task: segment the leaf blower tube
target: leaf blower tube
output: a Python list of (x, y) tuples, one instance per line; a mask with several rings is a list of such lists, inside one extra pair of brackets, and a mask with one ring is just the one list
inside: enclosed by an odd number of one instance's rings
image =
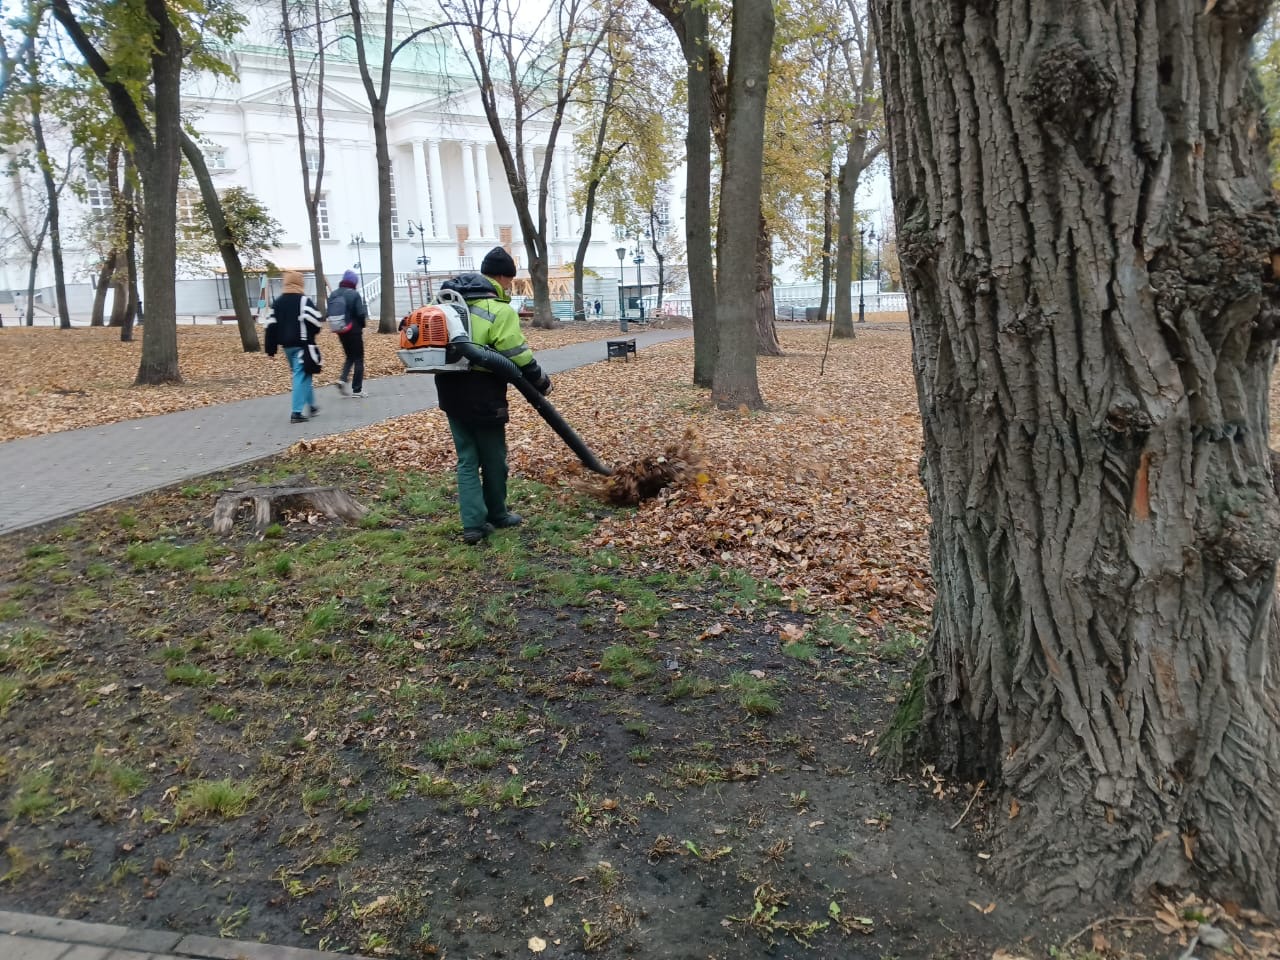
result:
[(449, 346), (472, 362), (501, 377), (517, 388), (528, 402), (579, 458), (583, 465), (593, 472), (606, 476), (612, 475), (612, 470), (603, 464), (598, 459), (545, 396), (524, 377), (519, 368), (508, 358), (490, 348), (478, 345), (467, 340), (454, 340)]

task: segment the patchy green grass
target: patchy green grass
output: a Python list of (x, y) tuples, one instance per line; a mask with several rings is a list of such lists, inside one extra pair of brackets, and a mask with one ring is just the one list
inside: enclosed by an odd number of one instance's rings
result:
[(243, 815), (256, 795), (257, 790), (254, 784), (247, 782), (238, 783), (228, 778), (217, 780), (200, 780), (188, 785), (180, 791), (176, 804), (176, 812), (180, 821), (203, 819), (233, 819)]
[[(196, 932), (392, 956), (491, 955), (554, 929), (568, 950), (589, 946), (601, 958), (670, 952), (672, 941), (651, 919), (665, 909), (647, 893), (659, 869), (673, 897), (708, 900), (696, 923), (716, 933), (759, 883), (760, 851), (800, 830), (814, 833), (813, 868), (794, 874), (794, 901), (822, 920), (850, 865), (827, 870), (824, 842), (839, 823), (845, 850), (878, 850), (881, 828), (864, 824), (868, 778), (847, 776), (864, 758), (860, 744), (843, 739), (853, 715), (860, 735), (883, 711), (883, 687), (854, 688), (850, 660), (871, 646), (850, 623), (808, 615), (775, 587), (728, 569), (686, 571), (590, 541), (604, 507), (515, 479), (511, 503), (527, 520), (476, 550), (458, 543), (452, 476), (378, 471), (353, 460), (306, 458), (306, 466), (375, 509), (351, 527), (284, 519), (260, 538), (244, 530), (218, 542), (207, 538), (208, 510), (227, 480), (195, 483), (138, 504), (87, 515), (73, 533), (0, 541), (0, 566), (18, 573), (0, 589), (0, 733), (11, 747), (0, 761), (9, 819), (0, 879), (9, 894), (89, 917), (183, 916)], [(777, 622), (808, 619), (804, 643), (779, 646)], [(876, 655), (910, 658), (914, 638), (888, 633)], [(812, 933), (817, 956), (854, 952), (832, 934)], [(297, 459), (258, 472), (262, 482), (291, 475), (304, 467)], [(887, 862), (857, 863), (868, 875), (889, 876)], [(707, 944), (708, 955), (751, 946)], [(65, 583), (31, 571), (66, 571)], [(893, 955), (893, 942), (868, 955)]]

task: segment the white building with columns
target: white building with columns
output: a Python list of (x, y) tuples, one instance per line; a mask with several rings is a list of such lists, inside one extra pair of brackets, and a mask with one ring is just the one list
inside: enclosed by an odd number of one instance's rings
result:
[[(401, 300), (407, 277), (417, 273), (424, 255), (434, 279), (477, 268), (486, 251), (498, 244), (508, 248), (524, 274), (527, 255), (505, 172), (469, 69), (460, 54), (437, 42), (414, 42), (401, 51), (392, 68), (387, 111), (393, 182), (391, 242), (396, 278), (380, 277), (377, 174), (372, 115), (361, 81), (353, 42), (349, 37), (327, 47), (323, 97), (325, 154), (319, 215), (323, 269), (331, 281), (357, 265), (372, 298), (395, 282)], [(226, 54), (231, 77), (196, 76), (184, 85), (184, 113), (197, 133), (219, 192), (235, 185), (249, 190), (283, 226), (282, 243), (267, 256), (282, 269), (314, 269), (286, 50), (266, 8), (257, 8), (248, 27)], [(571, 266), (584, 228), (581, 212), (572, 201), (575, 174), (568, 123), (557, 138), (547, 198), (547, 235), (551, 271)], [(87, 312), (97, 255), (77, 241), (77, 224), (105, 199), (91, 172), (82, 165), (70, 173), (86, 189), (63, 192), (62, 231), (72, 313)], [(215, 279), (221, 261), (210, 257), (207, 270), (185, 275), (179, 282), (179, 315), (226, 312), (227, 292)], [(586, 264), (612, 285), (618, 283), (617, 234), (608, 221), (596, 218)], [(299, 71), (307, 76), (304, 89), (308, 126), (306, 161), (314, 178), (319, 159), (316, 125), (315, 63), (311, 50), (298, 50)], [(525, 161), (535, 185), (545, 159), (549, 122), (525, 121)], [(12, 245), (0, 262), (0, 290), (13, 291), (27, 287), (26, 262)], [(178, 215), (190, 215), (199, 196), (194, 182), (183, 182)], [(10, 178), (0, 193), (34, 192), (39, 181)], [(40, 289), (53, 284), (46, 246), (36, 281)], [(377, 60), (376, 38), (369, 55)]]

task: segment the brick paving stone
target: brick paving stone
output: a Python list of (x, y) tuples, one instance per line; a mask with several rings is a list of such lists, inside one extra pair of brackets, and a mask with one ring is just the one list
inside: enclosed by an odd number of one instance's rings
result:
[(60, 918), (0, 911), (0, 931), (4, 931), (73, 943), (85, 943), (130, 949), (142, 953), (164, 953), (176, 946), (182, 935), (175, 932), (135, 929), (118, 925), (98, 924)]
[(0, 956), (7, 960), (59, 960), (68, 950), (68, 943), (17, 936), (0, 935)]
[(119, 960), (147, 960), (148, 954), (135, 951), (119, 950), (105, 946), (82, 944), (74, 944), (58, 960), (109, 960), (119, 955)]

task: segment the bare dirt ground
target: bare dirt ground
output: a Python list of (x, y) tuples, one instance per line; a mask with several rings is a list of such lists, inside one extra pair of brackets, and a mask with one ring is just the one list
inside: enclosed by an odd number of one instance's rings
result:
[(1176, 896), (1047, 915), (985, 876), (985, 855), (1003, 815), (969, 784), (948, 783), (928, 768), (890, 771), (878, 763), (876, 740), (893, 713), (928, 626), (928, 519), (916, 476), (920, 439), (907, 333), (895, 325), (829, 344), (819, 329), (784, 330), (785, 356), (759, 363), (768, 411), (723, 413), (690, 385), (689, 343), (644, 350), (634, 363), (597, 364), (559, 376), (552, 399), (604, 459), (619, 464), (691, 435), (703, 449), (706, 473), (634, 509), (610, 509), (576, 492), (583, 473), (552, 433), (524, 405), (512, 405), (513, 506), (528, 519), (477, 550), (458, 544), (448, 433), (437, 411), (298, 446), (252, 472), (264, 481), (299, 473), (344, 487), (371, 510), (359, 525), (337, 526), (302, 509), (258, 537), (245, 525), (221, 539), (208, 529), (214, 499), (235, 477), (214, 477), (0, 541), (0, 817), (0, 906), (67, 916), (397, 957), (962, 958), (1182, 956), (1204, 920), (1225, 931), (1237, 954), (1268, 955), (1275, 942), (1249, 912)]

